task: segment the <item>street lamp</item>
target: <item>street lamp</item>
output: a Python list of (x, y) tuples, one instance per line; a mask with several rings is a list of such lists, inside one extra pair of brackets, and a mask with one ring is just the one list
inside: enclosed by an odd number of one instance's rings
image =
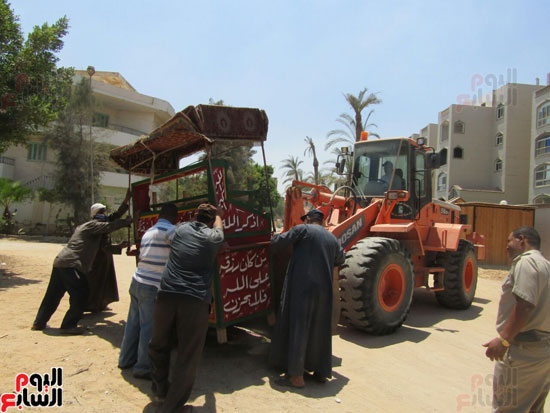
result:
[[(93, 113), (90, 120), (89, 128), (90, 148), (90, 167), (91, 189), (91, 203), (94, 204), (94, 182), (93, 163), (94, 165), (93, 156), (93, 140), (92, 135)], [(90, 82), (89, 84), (90, 88), (90, 99), (92, 92), (92, 77), (95, 73), (95, 69), (92, 65), (87, 67), (87, 72), (89, 76)], [(91, 110), (91, 105), (90, 108)]]

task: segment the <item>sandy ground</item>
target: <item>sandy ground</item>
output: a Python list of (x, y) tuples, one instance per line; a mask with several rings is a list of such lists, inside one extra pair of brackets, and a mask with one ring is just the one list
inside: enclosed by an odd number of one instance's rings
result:
[[(269, 342), (261, 335), (248, 333), (242, 330), (233, 331), (228, 344), (217, 345), (214, 330), (209, 334), (200, 369), (190, 401), (198, 412), (455, 412), (489, 411), (493, 365), (484, 355), (482, 344), (495, 335), (494, 327), (501, 279), (506, 272), (496, 269), (481, 271), (476, 298), (470, 309), (463, 311), (452, 311), (439, 307), (430, 292), (416, 290), (410, 314), (404, 326), (391, 336), (374, 337), (345, 326), (339, 326), (333, 338), (334, 379), (324, 385), (308, 382), (306, 388), (298, 390), (283, 389), (273, 384), (274, 373), (265, 365)], [(18, 373), (49, 372), (53, 366), (63, 367), (63, 412), (154, 412), (157, 406), (150, 401), (150, 382), (133, 378), (128, 371), (121, 372), (116, 366), (129, 302), (128, 287), (136, 264), (131, 257), (115, 256), (121, 301), (110, 305), (111, 310), (97, 315), (86, 315), (82, 321), (90, 330), (85, 336), (69, 337), (59, 335), (57, 329), (68, 306), (67, 295), (49, 323), (54, 328), (41, 332), (31, 331), (30, 327), (46, 288), (53, 259), (63, 245), (59, 244), (2, 238), (0, 245), (0, 394), (14, 392), (15, 377)], [(249, 327), (261, 332), (268, 330), (264, 320), (258, 320)], [(54, 409), (37, 408), (23, 410), (50, 411)]]

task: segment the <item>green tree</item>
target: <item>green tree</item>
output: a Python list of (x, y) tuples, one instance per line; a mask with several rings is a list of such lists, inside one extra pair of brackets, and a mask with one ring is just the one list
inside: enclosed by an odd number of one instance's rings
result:
[(297, 157), (290, 155), (290, 156), (282, 161), (282, 169), (285, 170), (283, 183), (285, 184), (294, 180), (302, 181), (303, 177), (303, 171), (299, 166), (304, 162)]
[[(88, 219), (88, 209), (91, 202), (90, 167), (90, 145), (89, 126), (92, 121), (94, 104), (89, 83), (86, 79), (82, 79), (73, 89), (71, 93), (69, 103), (64, 110), (59, 113), (58, 121), (46, 132), (45, 137), (49, 144), (56, 152), (55, 190), (60, 201), (70, 205), (74, 215), (74, 224), (80, 224)], [(106, 154), (101, 145), (94, 145), (94, 193), (98, 193), (100, 173), (106, 166), (107, 161)]]
[(314, 168), (313, 177), (313, 182), (316, 186), (320, 184), (319, 168), (319, 162), (316, 155), (316, 150), (315, 145), (313, 139), (307, 136), (306, 137), (305, 141), (307, 145), (307, 146), (304, 152), (304, 157), (306, 154), (310, 154), (313, 158), (313, 170)]
[(4, 221), (4, 232), (9, 234), (12, 233), (14, 224), (13, 221), (14, 212), (10, 210), (11, 205), (17, 202), (21, 202), (31, 197), (32, 195), (31, 189), (22, 185), (19, 181), (14, 181), (4, 178), (0, 178), (0, 204), (3, 208), (3, 212), (2, 217)]
[(6, 0), (0, 0), (0, 137), (0, 153), (13, 144), (25, 144), (30, 133), (37, 131), (57, 118), (58, 113), (65, 107), (72, 80), (73, 70), (69, 68), (57, 68), (56, 64), (59, 59), (55, 56), (63, 47), (62, 38), (67, 34), (68, 20), (65, 16), (52, 25), (35, 26), (25, 41), (17, 17)]
[[(259, 208), (263, 209), (264, 211), (268, 211), (270, 205), (268, 195), (268, 193), (271, 200), (271, 205), (274, 211), (281, 201), (281, 196), (277, 190), (277, 179), (273, 175), (274, 170), (273, 166), (269, 165), (264, 169), (263, 166), (251, 161), (247, 169), (248, 169), (250, 178), (249, 181), (249, 186), (248, 190), (253, 190), (257, 192), (256, 202)], [(267, 176), (269, 184), (269, 190), (266, 189), (266, 169), (267, 171)]]
[[(345, 144), (352, 147), (354, 143), (360, 140), (361, 132), (378, 125), (372, 123), (368, 123), (370, 118), (374, 112), (374, 108), (370, 110), (365, 120), (363, 121), (362, 113), (368, 106), (383, 103), (374, 93), (367, 94), (368, 88), (363, 88), (356, 97), (350, 93), (344, 94), (345, 99), (351, 107), (354, 113), (350, 115), (346, 113), (341, 114), (336, 121), (344, 126), (344, 129), (337, 129), (330, 131), (327, 135), (328, 141), (325, 146), (326, 150), (338, 144)], [(372, 136), (379, 137), (377, 133), (371, 133)]]

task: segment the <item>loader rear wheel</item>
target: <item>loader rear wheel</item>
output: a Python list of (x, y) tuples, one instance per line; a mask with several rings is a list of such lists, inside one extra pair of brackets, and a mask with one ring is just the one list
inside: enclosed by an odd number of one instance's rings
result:
[(409, 311), (413, 293), (413, 273), (410, 255), (397, 240), (386, 238), (367, 238), (358, 242), (346, 255), (346, 260), (340, 271), (340, 292), (342, 304), (342, 314), (349, 323), (355, 327), (376, 335), (390, 334), (402, 325)]
[(443, 264), (445, 271), (443, 278), (444, 290), (436, 292), (436, 297), (439, 303), (446, 307), (456, 309), (465, 309), (469, 308), (474, 298), (477, 284), (478, 269), (478, 265), (474, 247), (472, 243), (466, 240), (460, 240), (457, 251), (450, 251), (444, 254), (443, 259)]

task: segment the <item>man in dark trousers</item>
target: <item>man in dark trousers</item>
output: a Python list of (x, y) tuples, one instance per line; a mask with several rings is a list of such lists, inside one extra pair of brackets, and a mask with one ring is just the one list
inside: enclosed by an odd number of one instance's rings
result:
[(32, 330), (43, 330), (51, 317), (56, 310), (66, 291), (70, 296), (70, 307), (61, 323), (61, 333), (69, 335), (82, 334), (83, 330), (78, 328), (77, 324), (82, 315), (88, 299), (89, 291), (87, 276), (91, 269), (92, 264), (99, 249), (104, 235), (123, 227), (131, 226), (131, 218), (125, 219), (118, 219), (111, 222), (105, 222), (99, 218), (95, 218), (77, 227), (69, 242), (55, 258), (49, 284), (45, 295), (39, 309), (35, 320), (32, 326)]
[[(99, 248), (87, 277), (89, 286), (89, 293), (85, 311), (89, 311), (95, 313), (105, 310), (110, 303), (119, 301), (119, 297), (114, 263), (113, 254), (121, 255), (121, 249), (126, 246), (126, 242), (119, 244), (111, 244), (111, 238), (109, 233), (103, 234)], [(100, 203), (92, 205), (91, 210), (91, 217), (97, 220), (101, 220), (105, 222), (111, 222), (120, 218), (128, 211), (131, 192), (128, 190), (125, 198), (119, 208), (113, 214), (106, 215), (107, 207)]]
[[(193, 408), (186, 404), (191, 392), (202, 353), (208, 326), (209, 308), (212, 296), (211, 289), (212, 275), (217, 258), (217, 253), (224, 240), (221, 210), (209, 204), (202, 204), (198, 207), (195, 221), (178, 226), (172, 241), (169, 257), (161, 281), (153, 316), (153, 333), (149, 348), (151, 365), (152, 390), (156, 401), (164, 401), (160, 412), (173, 412), (188, 411)], [(177, 357), (171, 383), (168, 382), (171, 347), (174, 333), (177, 339)]]
[(509, 235), (506, 248), (512, 263), (510, 271), (502, 286), (502, 290), (497, 317), (497, 328), (498, 336), (485, 344), (487, 357), (496, 361), (493, 378), (493, 412), (525, 412), (542, 413), (550, 387), (550, 262), (539, 252), (541, 241), (538, 231), (531, 227), (519, 227)]
[(332, 343), (331, 330), (333, 295), (333, 270), (344, 263), (344, 254), (335, 237), (322, 226), (324, 217), (321, 211), (314, 208), (301, 218), (304, 224), (295, 226), (289, 231), (274, 237), (271, 244), (273, 251), (293, 245), (293, 249), (284, 284), (279, 315), (273, 336), (269, 360), (272, 365), (286, 372), (286, 377), (277, 380), (276, 384), (299, 388), (305, 385), (303, 376), (306, 371), (314, 372), (314, 378), (321, 383), (332, 376)]

